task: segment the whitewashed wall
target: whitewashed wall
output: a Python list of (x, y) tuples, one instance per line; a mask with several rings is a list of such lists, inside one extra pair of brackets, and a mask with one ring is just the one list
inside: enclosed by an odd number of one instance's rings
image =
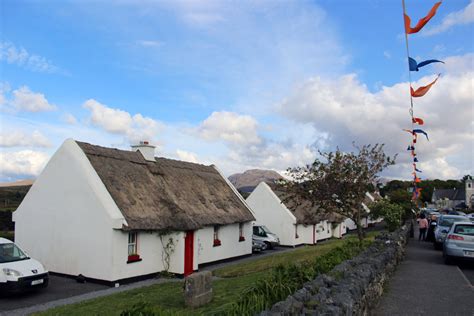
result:
[(323, 220), (325, 221), (322, 221), (316, 225), (316, 238), (319, 242), (319, 240), (324, 240), (332, 237), (332, 229), (330, 223), (329, 224), (327, 220)]
[(313, 229), (314, 225), (306, 225), (298, 224), (297, 226), (297, 230), (299, 238), (295, 238), (295, 245), (306, 244), (314, 244), (315, 242), (314, 238)]
[(198, 230), (195, 234), (195, 245), (196, 247), (195, 252), (197, 260), (196, 260), (199, 264), (211, 262), (234, 257), (251, 254), (252, 252), (252, 226), (251, 222), (245, 222), (243, 229), (243, 234), (245, 238), (245, 241), (239, 241), (239, 224), (235, 224), (220, 226), (219, 231), (219, 239), (221, 242), (221, 246), (214, 247), (214, 227), (212, 226)]
[[(117, 230), (114, 231), (112, 268), (114, 277), (113, 280), (117, 280), (160, 272), (165, 270), (164, 258), (162, 256), (163, 247), (159, 236), (157, 232), (137, 232), (138, 249), (137, 251), (142, 261), (127, 263), (128, 257), (128, 232)], [(175, 232), (162, 236), (164, 246), (172, 237), (174, 246), (170, 247), (174, 250), (170, 255), (170, 267), (169, 272), (180, 274), (184, 274), (184, 244), (185, 232)], [(197, 260), (194, 259), (195, 269), (197, 269)]]
[(266, 183), (261, 182), (254, 190), (247, 199), (247, 203), (253, 211), (257, 223), (266, 226), (271, 231), (278, 236), (281, 245), (288, 246), (293, 246), (297, 244), (295, 238), (295, 229), (296, 219), (294, 215), (289, 211)]
[(88, 277), (114, 281), (112, 248), (114, 232), (112, 228), (121, 228), (125, 220), (83, 152), (73, 140), (66, 140), (50, 160), (13, 216), (15, 223), (15, 241), (32, 256), (44, 264), (45, 268), (51, 271), (73, 275), (83, 274)]
[(345, 222), (340, 222), (342, 223), (334, 223), (334, 227), (332, 237), (337, 238), (342, 238), (342, 237), (346, 232), (346, 227), (344, 223)]

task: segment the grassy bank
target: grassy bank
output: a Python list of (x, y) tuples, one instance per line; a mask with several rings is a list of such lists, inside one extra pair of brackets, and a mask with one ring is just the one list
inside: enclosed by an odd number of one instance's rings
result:
[[(292, 267), (295, 274), (302, 274), (293, 267), (306, 268), (309, 262), (318, 262), (317, 258), (323, 256), (321, 261), (327, 261), (328, 254), (334, 249), (343, 247), (357, 238), (350, 236), (341, 240), (333, 240), (314, 246), (306, 246), (290, 251), (238, 264), (228, 266), (214, 271), (214, 275), (220, 278), (213, 281), (214, 299), (209, 305), (196, 309), (185, 308), (183, 294), (183, 281), (160, 284), (129, 291), (87, 301), (77, 304), (64, 306), (49, 310), (38, 315), (120, 315), (123, 310), (130, 309), (134, 306), (141, 306), (142, 313), (145, 310), (160, 315), (186, 315), (193, 314), (210, 315), (227, 314), (236, 311), (236, 302), (242, 301), (243, 297), (260, 285), (266, 283), (274, 277), (275, 273), (282, 273), (282, 267)], [(374, 238), (374, 233), (367, 237), (369, 241)], [(141, 315), (151, 315), (145, 313)]]

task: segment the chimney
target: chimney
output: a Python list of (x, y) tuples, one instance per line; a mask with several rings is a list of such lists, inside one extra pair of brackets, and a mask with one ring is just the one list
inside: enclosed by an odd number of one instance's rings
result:
[(133, 145), (131, 146), (133, 151), (138, 151), (141, 153), (145, 160), (150, 161), (156, 161), (155, 158), (154, 154), (156, 146), (150, 145), (148, 141), (139, 141), (141, 142), (137, 145)]

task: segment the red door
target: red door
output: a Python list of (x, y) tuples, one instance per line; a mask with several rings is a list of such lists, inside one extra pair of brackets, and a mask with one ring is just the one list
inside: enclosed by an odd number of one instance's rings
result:
[(194, 232), (192, 231), (188, 231), (186, 232), (185, 243), (185, 254), (184, 263), (184, 274), (185, 276), (189, 275), (193, 273), (193, 265), (194, 245)]

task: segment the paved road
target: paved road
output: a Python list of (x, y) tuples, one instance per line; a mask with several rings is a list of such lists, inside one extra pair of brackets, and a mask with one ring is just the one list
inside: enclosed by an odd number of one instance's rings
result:
[(371, 314), (376, 315), (463, 315), (474, 316), (474, 264), (454, 265), (444, 265), (441, 251), (434, 250), (432, 244), (411, 239), (408, 245), (406, 258), (400, 265), (389, 282), (388, 286), (377, 307)]
[(49, 286), (45, 289), (40, 289), (36, 291), (19, 294), (5, 295), (0, 295), (0, 312), (36, 305), (45, 303), (54, 300), (62, 299), (108, 288), (108, 286), (91, 283), (83, 283), (85, 284), (78, 283), (73, 279), (51, 275)]

